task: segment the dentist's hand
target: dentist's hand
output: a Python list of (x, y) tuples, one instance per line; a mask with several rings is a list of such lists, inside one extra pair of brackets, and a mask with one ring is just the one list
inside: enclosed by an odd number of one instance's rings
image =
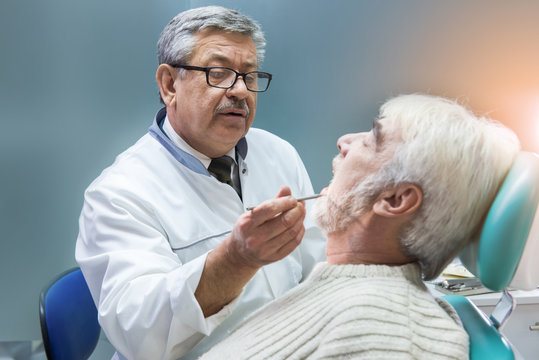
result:
[(255, 268), (280, 260), (288, 255), (300, 244), (305, 232), (303, 222), (306, 214), (304, 202), (299, 202), (291, 196), (290, 187), (282, 187), (275, 198), (264, 202), (258, 205), (252, 210), (241, 215), (234, 227), (229, 237), (223, 241), (227, 244), (230, 260), (234, 262), (239, 266), (247, 266)]
[(199, 283), (195, 292), (195, 296), (205, 316), (210, 316), (218, 312), (227, 304), (239, 295), (245, 285), (256, 273), (262, 266), (282, 259), (292, 252), (300, 243), (305, 233), (303, 222), (306, 212), (304, 202), (299, 202), (291, 196), (290, 188), (283, 186), (275, 198), (264, 202), (239, 217), (230, 235), (223, 240), (214, 250), (208, 253), (202, 274)]

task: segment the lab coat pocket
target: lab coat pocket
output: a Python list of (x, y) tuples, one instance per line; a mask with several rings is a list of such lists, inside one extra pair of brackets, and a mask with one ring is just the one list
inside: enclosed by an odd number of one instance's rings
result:
[(213, 249), (232, 231), (228, 230), (200, 237), (191, 241), (170, 241), (173, 250), (177, 255), (182, 263), (188, 262), (208, 252)]

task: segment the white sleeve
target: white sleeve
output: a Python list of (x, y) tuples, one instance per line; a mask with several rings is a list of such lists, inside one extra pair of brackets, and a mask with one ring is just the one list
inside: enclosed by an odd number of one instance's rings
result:
[(207, 253), (183, 265), (172, 250), (156, 216), (145, 206), (119, 189), (86, 190), (84, 206), (79, 221), (79, 235), (76, 246), (76, 259), (82, 270), (98, 309), (99, 322), (111, 343), (127, 359), (176, 359), (189, 351), (227, 317), (234, 307), (235, 301), (210, 318), (205, 318), (194, 294), (199, 282)]

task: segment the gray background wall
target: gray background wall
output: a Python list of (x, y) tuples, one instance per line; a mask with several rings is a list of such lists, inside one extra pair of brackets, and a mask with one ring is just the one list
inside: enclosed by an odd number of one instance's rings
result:
[(159, 107), (154, 75), (156, 66), (155, 45), (160, 32), (169, 19), (181, 10), (208, 4), (219, 4), (237, 9), (257, 19), (264, 29), (268, 40), (267, 59), (262, 68), (275, 75), (270, 91), (260, 96), (255, 126), (270, 130), (293, 143), (303, 158), (317, 192), (331, 179), (330, 159), (336, 154), (335, 140), (343, 133), (368, 130), (380, 104), (388, 97), (401, 93), (422, 92), (458, 98), (480, 114), (486, 114), (505, 123), (517, 132), (526, 150), (539, 151), (539, 2), (519, 0), (508, 2), (499, 0), (411, 1), (295, 0), (176, 1), (104, 0), (0, 0), (0, 218), (1, 240), (0, 263), (0, 341), (40, 339), (37, 307), (39, 290), (56, 274), (74, 265), (74, 245), (78, 230), (77, 221), (85, 188), (116, 155), (145, 133)]

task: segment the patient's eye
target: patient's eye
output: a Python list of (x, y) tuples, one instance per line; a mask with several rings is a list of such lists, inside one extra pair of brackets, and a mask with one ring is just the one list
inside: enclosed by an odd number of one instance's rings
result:
[(378, 146), (381, 144), (382, 140), (381, 127), (382, 127), (379, 121), (379, 119), (375, 119), (374, 121), (373, 119), (372, 129), (375, 141), (377, 146)]

